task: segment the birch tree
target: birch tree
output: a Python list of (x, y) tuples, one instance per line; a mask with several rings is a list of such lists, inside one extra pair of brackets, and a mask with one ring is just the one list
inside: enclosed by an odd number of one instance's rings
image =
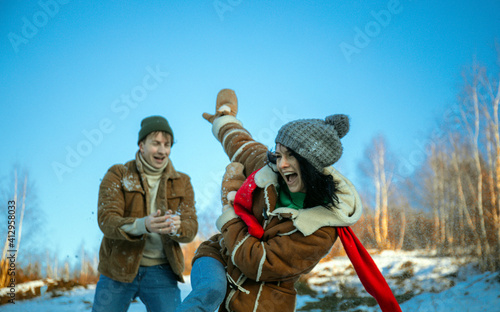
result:
[[(485, 94), (479, 97), (483, 103), (482, 110), (485, 117), (486, 129), (485, 133), (486, 137), (486, 149), (488, 168), (488, 182), (489, 188), (488, 190), (490, 202), (492, 223), (494, 228), (493, 232), (496, 237), (496, 244), (492, 247), (494, 251), (492, 257), (494, 262), (493, 266), (497, 268), (500, 267), (500, 201), (499, 197), (500, 187), (500, 133), (499, 114), (500, 92), (500, 71), (495, 79), (489, 79), (485, 73), (479, 77)], [(500, 60), (500, 52), (499, 54), (499, 62)]]
[[(4, 220), (9, 220), (9, 227), (2, 227), (0, 230), (1, 237), (5, 238), (0, 263), (0, 285), (5, 285), (6, 281), (10, 280), (11, 276), (9, 276), (9, 266), (19, 268), (19, 261), (29, 259), (32, 252), (32, 243), (35, 244), (35, 239), (40, 238), (39, 234), (43, 227), (39, 225), (43, 217), (43, 212), (37, 211), (36, 198), (33, 182), (27, 170), (18, 168), (20, 166), (14, 165), (10, 175), (2, 181), (1, 192), (2, 202), (9, 203), (9, 210), (3, 211), (6, 215)], [(30, 231), (25, 229), (36, 229), (38, 232), (32, 231), (31, 235), (27, 235)], [(15, 260), (15, 266), (10, 262)], [(17, 272), (10, 272), (12, 275)], [(10, 259), (6, 259), (9, 255)]]
[(477, 180), (475, 189), (477, 222), (477, 229), (480, 240), (478, 246), (478, 253), (482, 260), (481, 263), (484, 269), (490, 269), (494, 267), (491, 257), (492, 253), (490, 243), (488, 239), (487, 231), (485, 221), (485, 213), (484, 209), (485, 205), (483, 198), (483, 167), (481, 153), (481, 145), (480, 136), (486, 132), (485, 127), (482, 123), (484, 119), (484, 112), (487, 108), (489, 103), (485, 102), (484, 86), (485, 74), (485, 69), (473, 63), (470, 81), (466, 78), (466, 96), (462, 102), (461, 114), (463, 123), (465, 127), (468, 141), (472, 148), (475, 167), (475, 173)]
[(387, 150), (387, 145), (383, 136), (377, 136), (372, 141), (371, 145), (365, 152), (366, 158), (369, 163), (363, 164), (362, 169), (371, 179), (374, 188), (373, 197), (374, 219), (374, 232), (375, 240), (379, 248), (395, 248), (397, 243), (395, 239), (390, 237), (400, 234), (400, 233), (389, 235), (390, 227), (390, 213), (389, 208), (393, 185), (394, 163), (388, 162), (389, 154)]

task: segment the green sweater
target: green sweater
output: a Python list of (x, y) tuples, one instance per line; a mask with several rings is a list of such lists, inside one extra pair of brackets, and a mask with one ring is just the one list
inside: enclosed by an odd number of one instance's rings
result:
[(306, 194), (304, 193), (298, 192), (294, 193), (289, 191), (287, 186), (284, 187), (286, 187), (286, 191), (281, 189), (278, 189), (279, 195), (277, 205), (277, 207), (285, 207), (292, 208), (298, 210), (303, 208), (305, 198)]

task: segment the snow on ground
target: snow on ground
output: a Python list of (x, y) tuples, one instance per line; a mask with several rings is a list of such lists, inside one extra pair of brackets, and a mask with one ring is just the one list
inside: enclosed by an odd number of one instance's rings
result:
[[(431, 291), (438, 292), (449, 287), (452, 282), (452, 277), (457, 274), (459, 267), (464, 264), (464, 261), (459, 261), (449, 257), (443, 257), (437, 258), (430, 256), (423, 257), (418, 255), (418, 252), (404, 252), (384, 251), (380, 254), (371, 256), (381, 270), (389, 285), (396, 295), (404, 294), (412, 291), (416, 294), (426, 291)], [(350, 261), (347, 257), (338, 257), (333, 260), (321, 263), (313, 270), (313, 276), (309, 280), (310, 285), (320, 291), (327, 292), (338, 292), (340, 285), (356, 288), (359, 292), (363, 287), (358, 282), (358, 278)], [(332, 275), (339, 278), (331, 279)], [(314, 285), (322, 285), (317, 287)]]
[[(385, 251), (373, 257), (396, 296), (406, 296), (412, 298), (400, 304), (404, 312), (457, 311), (486, 311), (491, 312), (500, 311), (500, 272), (479, 273), (474, 269), (474, 265), (464, 260), (458, 260), (445, 257), (423, 256), (418, 252), (397, 252)], [(348, 259), (344, 257), (338, 257), (333, 260), (321, 263), (311, 272), (308, 282), (309, 286), (319, 294), (315, 296), (298, 296), (297, 303), (297, 311), (303, 311), (307, 304), (317, 302), (329, 296), (335, 296), (342, 300), (342, 295), (348, 292), (350, 296), (354, 294), (360, 297), (369, 296), (364, 290)], [(11, 312), (29, 311), (44, 312), (68, 312), (91, 311), (95, 285), (91, 285), (86, 289), (82, 287), (73, 289), (62, 296), (53, 299), (48, 292), (35, 299), (18, 301), (14, 304), (5, 304), (0, 306), (0, 311)], [(129, 312), (146, 312), (144, 305), (139, 301), (131, 304)], [(189, 277), (186, 277), (187, 284), (179, 284), (183, 299), (190, 291)], [(370, 312), (381, 310), (377, 307), (359, 306), (348, 311), (363, 311)], [(306, 310), (308, 311), (338, 311), (333, 308)], [(6, 290), (1, 288), (0, 294)]]
[[(421, 312), (434, 311), (500, 311), (500, 272), (490, 272), (482, 274), (477, 271), (473, 263), (469, 263), (466, 259), (459, 259), (448, 257), (436, 257), (432, 255), (422, 255), (422, 251), (404, 252), (385, 251), (372, 257), (386, 279), (395, 296), (399, 299), (405, 296), (407, 301), (400, 304), (403, 311), (417, 311)], [(315, 298), (299, 298), (298, 308), (303, 307), (307, 301), (318, 301), (323, 298), (334, 295), (341, 300), (343, 295), (363, 297), (370, 297), (361, 284), (348, 258), (344, 257), (338, 257), (332, 260), (321, 263), (312, 271), (308, 280), (309, 286), (320, 294)], [(380, 311), (379, 307), (359, 306), (349, 311)]]

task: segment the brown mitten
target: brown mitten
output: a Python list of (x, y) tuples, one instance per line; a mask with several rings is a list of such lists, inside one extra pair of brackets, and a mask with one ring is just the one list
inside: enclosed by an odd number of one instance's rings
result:
[(203, 118), (204, 118), (211, 123), (218, 117), (226, 115), (236, 116), (238, 109), (237, 98), (234, 91), (230, 89), (223, 89), (217, 94), (216, 105), (216, 111), (214, 115), (207, 113), (203, 113)]
[(223, 177), (222, 186), (222, 199), (223, 211), (225, 211), (229, 208), (233, 207), (233, 204), (236, 193), (241, 186), (244, 182), (246, 178), (243, 172), (245, 167), (240, 163), (236, 162), (232, 162), (226, 167), (226, 171)]

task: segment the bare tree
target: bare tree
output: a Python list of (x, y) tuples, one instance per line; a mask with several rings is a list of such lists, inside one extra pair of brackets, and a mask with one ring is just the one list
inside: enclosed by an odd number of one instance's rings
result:
[[(34, 246), (41, 235), (35, 235), (31, 233), (39, 233), (42, 229), (40, 223), (43, 218), (43, 212), (37, 211), (36, 200), (36, 193), (34, 190), (34, 184), (30, 177), (29, 172), (25, 169), (19, 169), (20, 166), (14, 165), (10, 176), (4, 179), (0, 190), (2, 201), (9, 204), (9, 210), (2, 211), (2, 214), (7, 214), (5, 219), (9, 218), (9, 226), (0, 228), (0, 234), (5, 238), (0, 265), (0, 285), (4, 285), (10, 278), (8, 269), (10, 262), (15, 260), (15, 266), (19, 268), (19, 263), (21, 259), (25, 262), (33, 254), (33, 250), (38, 250)], [(29, 231), (29, 229), (36, 229), (37, 231)], [(10, 255), (10, 259), (6, 258)]]
[(431, 186), (428, 195), (431, 199), (430, 202), (433, 212), (434, 229), (433, 232), (434, 236), (432, 242), (432, 248), (441, 248), (445, 245), (447, 238), (447, 233), (446, 229), (447, 225), (447, 215), (445, 207), (444, 191), (446, 180), (444, 170), (445, 154), (438, 150), (436, 144), (431, 144), (430, 148), (429, 165), (430, 169), (433, 174), (427, 177), (428, 182), (426, 184)]
[[(16, 261), (18, 252), (20, 245), (25, 206), (26, 196), (27, 176), (25, 177), (24, 182), (23, 192), (21, 195), (21, 208), (19, 213), (18, 208), (18, 179), (17, 170), (14, 170), (14, 192), (10, 200), (6, 200), (9, 204), (9, 213), (8, 217), (9, 221), (9, 225), (7, 233), (5, 236), (5, 241), (0, 264), (1, 270), (0, 283), (0, 287), (3, 287), (9, 284), (10, 280), (15, 277), (15, 271), (11, 270), (12, 266)], [(7, 257), (7, 253), (9, 253), (9, 257)]]
[[(430, 247), (442, 253), (459, 255), (470, 254), (477, 257), (483, 270), (498, 270), (500, 266), (500, 130), (499, 115), (500, 93), (500, 73), (497, 69), (495, 78), (490, 79), (485, 69), (474, 63), (470, 72), (465, 77), (464, 90), (454, 111), (453, 118), (439, 121), (443, 140), (438, 143), (429, 138), (426, 162), (408, 178), (407, 193), (403, 195), (401, 183), (393, 181), (394, 165), (382, 136), (376, 136), (365, 152), (365, 160), (360, 164), (363, 174), (371, 179), (369, 187), (363, 196), (367, 207), (373, 207), (373, 216), (368, 223), (373, 224), (373, 230), (364, 232), (373, 236), (379, 248), (397, 248)], [(403, 225), (398, 232), (399, 239), (394, 238), (396, 221)], [(409, 201), (411, 196), (415, 197), (413, 201)], [(426, 243), (425, 237), (431, 238)], [(414, 210), (416, 206), (421, 212)]]
[(481, 124), (482, 117), (484, 117), (484, 111), (487, 111), (488, 104), (485, 100), (484, 88), (485, 75), (486, 77), (485, 69), (474, 63), (472, 69), (470, 81), (469, 82), (466, 75), (464, 75), (466, 82), (466, 96), (462, 102), (462, 109), (461, 111), (462, 121), (467, 131), (467, 137), (472, 148), (477, 180), (475, 194), (476, 200), (477, 224), (480, 241), (478, 247), (478, 251), (479, 255), (482, 259), (481, 264), (484, 269), (492, 269), (494, 266), (490, 258), (492, 256), (490, 243), (488, 239), (487, 231), (485, 221), (485, 211), (484, 213), (485, 204), (483, 198), (483, 167), (481, 154), (480, 135), (487, 132)]
[[(402, 245), (400, 241), (402, 239), (400, 235), (404, 233), (404, 227), (401, 226), (401, 222), (405, 223), (403, 215), (396, 221), (390, 216), (390, 201), (393, 191), (393, 178), (395, 165), (390, 155), (387, 150), (387, 145), (383, 136), (380, 135), (373, 138), (372, 143), (365, 151), (366, 159), (366, 163), (360, 165), (363, 172), (370, 177), (374, 191), (372, 196), (372, 200), (374, 212), (374, 225), (373, 229), (375, 240), (379, 248), (386, 248), (391, 249), (395, 248), (399, 245)], [(394, 233), (394, 228), (391, 228), (391, 222), (399, 222), (400, 224), (398, 233)], [(399, 239), (394, 238), (399, 236)]]
[(483, 270), (496, 270), (500, 265), (500, 205), (499, 201), (500, 179), (500, 141), (498, 107), (500, 96), (500, 89), (497, 78), (493, 84), (487, 77), (485, 69), (474, 64), (468, 75), (464, 75), (465, 79), (464, 91), (460, 99), (455, 119), (448, 120), (442, 129), (448, 139), (444, 144), (431, 144), (431, 151), (428, 156), (428, 169), (423, 171), (425, 184), (422, 201), (432, 208), (435, 233), (433, 247), (447, 253), (451, 252), (458, 253), (471, 252), (479, 258)]
[[(480, 100), (483, 104), (481, 108), (485, 117), (486, 129), (485, 133), (486, 137), (486, 150), (489, 175), (487, 175), (488, 180), (490, 205), (492, 208), (491, 217), (494, 228), (493, 232), (496, 237), (496, 247), (493, 248), (494, 252), (492, 257), (494, 262), (496, 262), (495, 267), (500, 267), (500, 201), (499, 197), (500, 187), (500, 131), (499, 114), (500, 92), (500, 71), (495, 79), (491, 79), (485, 74), (481, 75), (479, 78), (484, 90), (484, 94), (480, 94)], [(500, 62), (500, 50), (498, 54)]]

